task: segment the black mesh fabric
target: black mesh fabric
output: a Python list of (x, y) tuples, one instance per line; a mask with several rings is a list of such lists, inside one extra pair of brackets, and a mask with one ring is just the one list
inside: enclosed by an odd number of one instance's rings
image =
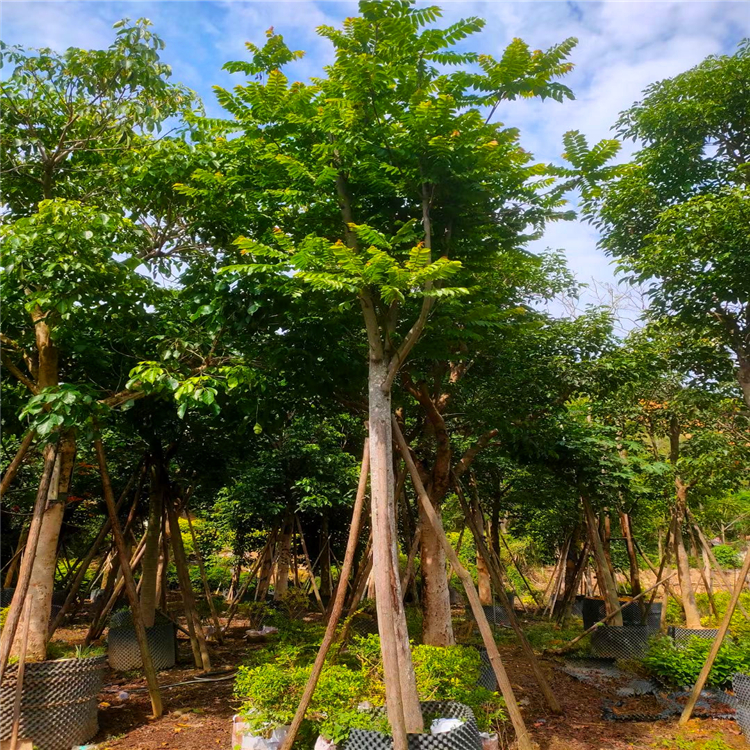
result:
[[(82, 745), (94, 736), (98, 730), (98, 695), (101, 690), (106, 666), (106, 657), (55, 660), (26, 663), (21, 695), (20, 737), (31, 739), (38, 750), (68, 750), (72, 747)], [(17, 682), (17, 665), (9, 665), (0, 687), (0, 740), (4, 742), (10, 739), (12, 728), (12, 707), (15, 697)]]
[(478, 684), (487, 689), (494, 691), (498, 690), (498, 685), (494, 670), (491, 663), (488, 653), (486, 649), (480, 649), (481, 665), (481, 669)]
[[(483, 605), (482, 609), (491, 625), (509, 625), (509, 620), (508, 615), (504, 607), (500, 605)], [(509, 592), (507, 594), (511, 609), (514, 605), (515, 597), (513, 593)]]
[[(584, 597), (581, 608), (585, 629), (589, 628), (606, 617), (606, 608), (604, 600)], [(626, 604), (622, 610), (623, 626), (639, 626), (643, 624), (643, 611), (638, 600), (627, 604), (623, 600), (620, 604)], [(654, 602), (651, 607), (645, 624), (654, 629), (659, 629), (662, 608), (662, 604)]]
[(642, 625), (620, 626), (605, 626), (598, 627), (591, 635), (591, 651), (596, 657), (622, 659), (642, 659), (648, 648), (649, 639), (656, 633), (651, 627)]
[(735, 697), (736, 720), (745, 736), (750, 740), (750, 674), (736, 673), (733, 678), (732, 685)]
[(692, 629), (673, 626), (668, 627), (668, 635), (674, 640), (677, 645), (686, 645), (694, 637), (698, 637), (707, 640), (713, 641), (718, 634), (718, 629)]
[[(482, 745), (475, 717), (470, 708), (460, 703), (430, 701), (421, 703), (426, 730), (428, 729), (431, 721), (436, 718), (457, 718), (464, 721), (462, 725), (448, 732), (432, 735), (428, 733), (408, 735), (408, 750), (481, 750)], [(352, 729), (343, 750), (390, 750), (393, 744), (392, 737), (379, 732)]]
[[(132, 614), (127, 608), (112, 614), (108, 635), (108, 655), (110, 667), (116, 671), (128, 671), (142, 666), (141, 654), (132, 620)], [(155, 669), (162, 670), (175, 666), (177, 653), (176, 628), (173, 622), (157, 614), (155, 625), (146, 629), (147, 639)]]

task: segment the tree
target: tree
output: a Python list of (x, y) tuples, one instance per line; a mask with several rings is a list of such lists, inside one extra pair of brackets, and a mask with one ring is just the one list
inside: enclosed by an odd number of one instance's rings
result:
[[(58, 537), (74, 463), (77, 428), (87, 422), (99, 399), (112, 406), (131, 398), (133, 394), (93, 394), (69, 380), (61, 387), (61, 375), (91, 349), (87, 334), (92, 331), (122, 334), (141, 325), (152, 286), (134, 270), (138, 263), (119, 259), (115, 254), (138, 255), (142, 248), (142, 235), (132, 220), (125, 217), (120, 180), (113, 179), (116, 163), (143, 133), (160, 128), (163, 121), (190, 106), (192, 94), (168, 82), (169, 70), (157, 55), (164, 43), (149, 31), (147, 22), (120, 23), (115, 42), (108, 50), (92, 51), (70, 48), (62, 56), (47, 49), (32, 51), (2, 46), (2, 61), (14, 68), (2, 85), (2, 152), (0, 162), (3, 204), (8, 208), (1, 227), (5, 246), (4, 300), (15, 302), (10, 323), (11, 336), (3, 336), (2, 363), (33, 395), (27, 413), (38, 417), (33, 428), (44, 438), (60, 442), (31, 580), (29, 657), (44, 659)], [(15, 610), (22, 606), (20, 590)]]
[[(521, 96), (538, 95), (562, 99), (571, 93), (555, 79), (571, 70), (566, 58), (576, 41), (570, 39), (546, 52), (531, 52), (523, 42), (515, 39), (498, 62), (488, 55), (455, 52), (454, 44), (482, 28), (484, 22), (473, 17), (445, 29), (425, 28), (441, 15), (437, 7), (417, 8), (402, 2), (361, 2), (361, 16), (346, 20), (343, 31), (321, 26), (320, 33), (335, 45), (336, 61), (310, 85), (288, 83), (280, 68), (302, 54), (289, 49), (272, 30), (263, 49), (250, 45), (252, 61), (228, 63), (227, 69), (248, 75), (248, 84), (217, 94), (243, 132), (237, 150), (243, 156), (238, 184), (258, 199), (244, 202), (257, 208), (247, 222), (253, 234), (237, 241), (251, 262), (230, 269), (247, 277), (272, 272), (289, 287), (303, 282), (349, 306), (353, 300), (361, 309), (368, 341), (371, 482), (377, 601), (390, 718), (398, 747), (405, 742), (404, 732), (422, 729), (396, 568), (391, 425), (391, 389), (400, 369), (421, 336), (437, 301), (463, 294), (463, 288), (449, 283), (469, 257), (477, 264), (497, 251), (500, 233), (509, 228), (515, 237), (522, 219), (530, 220), (525, 206), (539, 199), (533, 183), (543, 169), (529, 165), (529, 157), (516, 146), (516, 132), (490, 122), (498, 105)], [(477, 221), (491, 232), (478, 247), (466, 232)], [(558, 204), (552, 198), (537, 209), (540, 216)], [(206, 189), (206, 174), (188, 189)], [(262, 213), (274, 201), (272, 225)], [(458, 66), (444, 73), (437, 65)], [(489, 118), (478, 107), (490, 107)]]
[(615, 127), (619, 136), (642, 143), (631, 163), (618, 167), (604, 166), (617, 150), (617, 142), (604, 141), (590, 150), (581, 134), (571, 133), (565, 137), (566, 152), (583, 186), (584, 210), (602, 233), (601, 245), (629, 278), (648, 285), (653, 317), (674, 321), (701, 336), (705, 332), (715, 336), (735, 355), (737, 376), (746, 404), (750, 406), (750, 257), (747, 244), (747, 227), (750, 220), (750, 127), (747, 102), (750, 85), (750, 41), (743, 41), (734, 55), (709, 57), (694, 69), (648, 87), (642, 100), (621, 115)]

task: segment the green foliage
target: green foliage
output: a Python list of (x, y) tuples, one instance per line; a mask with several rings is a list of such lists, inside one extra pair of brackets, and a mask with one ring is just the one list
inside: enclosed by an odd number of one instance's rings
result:
[(722, 568), (735, 569), (741, 567), (742, 561), (736, 550), (730, 545), (723, 544), (715, 546), (712, 550), (717, 561)]
[(106, 647), (91, 645), (86, 646), (82, 645), (73, 645), (60, 641), (50, 641), (47, 647), (47, 659), (67, 659), (74, 658), (78, 659), (89, 658), (106, 655), (107, 652)]
[[(678, 645), (671, 638), (663, 636), (655, 636), (651, 642), (643, 663), (651, 674), (663, 682), (675, 687), (690, 686), (694, 684), (705, 662), (711, 646), (711, 641), (694, 636), (686, 645)], [(732, 676), (738, 672), (748, 672), (750, 668), (750, 642), (746, 639), (736, 642), (726, 639), (719, 651), (707, 681), (708, 685), (721, 688), (731, 684)]]

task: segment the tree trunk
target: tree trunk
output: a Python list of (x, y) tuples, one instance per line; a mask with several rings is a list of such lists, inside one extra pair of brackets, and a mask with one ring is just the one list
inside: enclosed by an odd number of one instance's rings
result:
[(750, 409), (750, 355), (743, 352), (737, 351), (739, 364), (738, 373), (738, 379), (743, 395), (746, 406)]
[(627, 513), (619, 512), (622, 531), (625, 538), (629, 561), (631, 592), (632, 596), (637, 596), (642, 590), (640, 582), (639, 569), (635, 547), (633, 540), (630, 518)]
[(677, 499), (675, 510), (674, 539), (674, 549), (683, 607), (685, 615), (687, 628), (702, 628), (701, 620), (690, 575), (690, 569), (688, 556), (684, 546), (682, 531), (682, 523), (685, 515), (687, 488), (678, 475), (675, 480)]
[[(61, 436), (61, 443), (47, 497), (47, 509), (42, 518), (42, 523), (27, 596), (31, 600), (27, 610), (30, 620), (26, 659), (33, 661), (40, 661), (46, 659), (46, 652), (57, 558), (57, 547), (74, 466), (76, 447), (73, 431), (68, 431)], [(17, 643), (12, 653), (16, 653)]]
[(263, 561), (260, 566), (258, 583), (256, 589), (255, 601), (265, 602), (267, 597), (275, 558), (276, 539), (274, 538), (264, 551), (263, 556)]
[[(581, 496), (587, 523), (588, 532), (592, 545), (597, 566), (597, 571), (602, 595), (604, 599), (607, 614), (614, 612), (619, 608), (619, 601), (616, 586), (609, 569), (603, 547), (602, 540), (597, 527), (596, 518), (587, 497)], [(612, 624), (616, 626), (623, 626), (622, 613), (618, 613), (612, 620)]]
[[(387, 712), (393, 733), (395, 750), (405, 750), (405, 733), (418, 733), (423, 731), (423, 721), (417, 693), (398, 573), (398, 565), (394, 497), (393, 459), (390, 390), (386, 388), (387, 368), (385, 361), (376, 359), (371, 353), (369, 368), (369, 414), (371, 509), (373, 536), (373, 572), (376, 590), (376, 605), (385, 683)], [(441, 572), (445, 578), (445, 567)]]
[[(449, 590), (446, 572), (446, 555), (433, 527), (430, 523), (424, 510), (420, 505), (421, 543), (422, 605), (423, 617), (422, 640), (425, 645), (444, 647), (455, 645), (452, 627)], [(440, 515), (439, 505), (433, 504), (436, 514)]]
[(291, 561), (291, 543), (294, 530), (293, 515), (288, 507), (285, 514), (281, 540), (280, 551), (278, 557), (274, 582), (274, 600), (279, 601), (284, 595), (288, 589), (289, 573)]
[(149, 511), (146, 535), (146, 545), (142, 563), (140, 598), (141, 612), (146, 628), (152, 627), (154, 623), (157, 601), (157, 596), (161, 534), (163, 525), (163, 502), (165, 483), (165, 471), (160, 448), (156, 451), (151, 464), (151, 470), (149, 500)]

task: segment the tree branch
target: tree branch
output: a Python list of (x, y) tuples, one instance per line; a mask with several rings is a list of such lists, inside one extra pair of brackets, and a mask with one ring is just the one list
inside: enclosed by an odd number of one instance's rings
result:
[(453, 469), (454, 474), (457, 480), (465, 473), (481, 450), (485, 448), (498, 433), (498, 429), (492, 429), (481, 436), (474, 445), (466, 451)]

